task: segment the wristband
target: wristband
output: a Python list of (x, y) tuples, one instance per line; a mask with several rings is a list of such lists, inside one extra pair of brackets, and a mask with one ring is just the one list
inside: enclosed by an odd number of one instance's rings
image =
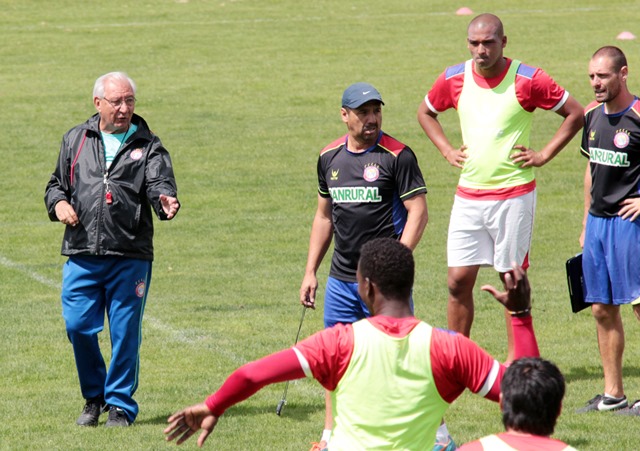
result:
[(509, 311), (510, 315), (513, 317), (519, 317), (524, 316), (530, 313), (531, 311), (531, 307), (518, 311)]

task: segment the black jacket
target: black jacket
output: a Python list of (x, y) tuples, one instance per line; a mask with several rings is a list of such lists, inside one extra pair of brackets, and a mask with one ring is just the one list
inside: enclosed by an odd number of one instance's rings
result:
[[(45, 193), (45, 201), (50, 219), (56, 222), (55, 205), (62, 200), (67, 200), (75, 210), (80, 222), (74, 227), (66, 226), (62, 246), (62, 255), (106, 255), (153, 260), (153, 232), (152, 207), (161, 220), (166, 219), (159, 199), (160, 193), (177, 198), (177, 190), (170, 157), (159, 138), (150, 131), (146, 123), (140, 116), (134, 115), (131, 121), (139, 127), (127, 140), (114, 159), (108, 171), (106, 170), (104, 149), (99, 129), (99, 115), (95, 114), (84, 123), (69, 130), (63, 137), (56, 168), (47, 185)], [(108, 204), (106, 200), (107, 182), (113, 203)]]

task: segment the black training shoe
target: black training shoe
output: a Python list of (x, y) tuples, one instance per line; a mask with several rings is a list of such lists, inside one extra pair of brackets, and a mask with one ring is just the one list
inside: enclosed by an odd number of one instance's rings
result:
[(630, 416), (640, 416), (640, 400), (636, 400), (629, 406), (625, 408), (623, 408), (615, 412), (616, 414)]
[(114, 406), (110, 406), (108, 419), (104, 427), (126, 427), (130, 425), (130, 423), (127, 416), (123, 409)]
[(601, 395), (597, 395), (587, 402), (585, 406), (581, 408), (576, 410), (577, 413), (584, 413), (592, 411), (612, 411), (622, 409), (628, 407), (628, 401), (626, 396), (621, 397), (617, 398)]
[(76, 424), (80, 426), (97, 426), (99, 417), (106, 409), (106, 405), (103, 397), (98, 397), (86, 400), (86, 403), (81, 414), (77, 419)]

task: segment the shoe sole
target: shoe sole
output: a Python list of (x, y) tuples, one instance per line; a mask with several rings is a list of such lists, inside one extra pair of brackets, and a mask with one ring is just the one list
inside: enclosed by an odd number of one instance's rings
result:
[(76, 425), (80, 427), (96, 427), (98, 424), (97, 420), (95, 423), (77, 423), (76, 421)]
[(106, 424), (105, 422), (105, 427), (108, 428), (125, 427), (129, 427), (130, 425), (129, 423), (125, 424), (119, 423), (111, 423), (107, 422)]
[(622, 409), (628, 408), (628, 402), (623, 403), (625, 404), (620, 404), (614, 405), (610, 407), (606, 405), (604, 405), (606, 408), (601, 409), (602, 403), (598, 403), (595, 407), (591, 407), (591, 406), (579, 409), (575, 412), (577, 413), (602, 412), (607, 412), (618, 411)]

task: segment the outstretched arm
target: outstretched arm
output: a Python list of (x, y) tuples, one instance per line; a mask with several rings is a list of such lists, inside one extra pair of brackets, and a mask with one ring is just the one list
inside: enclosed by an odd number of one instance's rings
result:
[(204, 443), (215, 427), (218, 421), (219, 417), (211, 413), (211, 412), (205, 403), (200, 403), (177, 412), (168, 418), (169, 426), (163, 431), (167, 435), (166, 440), (171, 441), (178, 437), (176, 444), (179, 445), (187, 440), (199, 430), (203, 429), (197, 441), (198, 446), (202, 447)]
[(481, 289), (488, 292), (510, 312), (518, 312), (526, 310), (530, 310), (531, 304), (531, 290), (526, 271), (520, 266), (514, 263), (512, 266), (512, 270), (505, 273), (504, 280), (504, 286), (506, 291), (500, 291), (491, 285), (483, 285)]
[(290, 348), (276, 353), (245, 365), (239, 368), (230, 375), (218, 391), (209, 396), (206, 401), (183, 409), (175, 413), (168, 418), (169, 426), (164, 430), (167, 442), (178, 438), (176, 443), (180, 445), (201, 429), (202, 431), (198, 439), (198, 446), (202, 446), (215, 427), (219, 418), (226, 409), (248, 398), (265, 386), (271, 384), (306, 377), (294, 350)]
[(539, 351), (536, 339), (531, 322), (531, 289), (526, 272), (522, 267), (513, 263), (513, 269), (505, 274), (504, 281), (505, 291), (501, 292), (491, 285), (485, 285), (480, 288), (488, 292), (506, 308), (510, 312), (514, 331), (514, 359), (525, 357), (535, 357), (539, 356)]
[[(510, 312), (514, 339), (514, 360), (525, 357), (538, 357), (540, 353), (533, 327), (533, 321), (531, 315), (531, 290), (526, 271), (514, 263), (512, 271), (505, 273), (504, 284), (506, 291), (499, 291), (491, 285), (485, 285), (480, 288), (488, 292)], [(500, 384), (503, 374), (506, 369), (506, 365), (500, 365), (493, 384), (489, 378), (484, 384), (489, 389), (485, 396), (489, 399), (497, 400), (500, 392)]]
[[(434, 331), (431, 349), (431, 358), (435, 383), (442, 398), (451, 403), (467, 388), (477, 394), (495, 402), (499, 400), (500, 384), (506, 366), (501, 364), (478, 345), (463, 335), (451, 332)], [(500, 291), (489, 285), (484, 285), (482, 289), (489, 292), (508, 310), (512, 312), (512, 325), (514, 329), (515, 358), (540, 356), (531, 316), (530, 286), (525, 271), (515, 264), (513, 270), (507, 273), (505, 279), (505, 291)]]

